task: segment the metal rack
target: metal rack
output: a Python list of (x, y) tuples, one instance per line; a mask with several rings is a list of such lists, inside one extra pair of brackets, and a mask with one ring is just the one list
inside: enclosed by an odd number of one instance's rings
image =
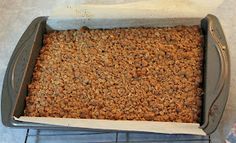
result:
[(102, 132), (74, 131), (52, 130), (32, 129), (27, 129), (27, 130), (24, 143), (157, 143), (168, 143), (172, 142), (177, 143), (210, 143), (211, 141), (210, 136), (185, 135), (176, 135), (164, 134), (148, 133), (126, 132)]

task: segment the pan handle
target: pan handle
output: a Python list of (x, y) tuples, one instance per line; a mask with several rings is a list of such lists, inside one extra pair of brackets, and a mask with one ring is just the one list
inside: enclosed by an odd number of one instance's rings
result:
[(230, 64), (228, 48), (226, 40), (221, 26), (219, 21), (216, 17), (212, 15), (208, 15), (202, 22), (202, 26), (205, 30), (205, 34), (207, 38), (206, 42), (207, 41), (205, 53), (205, 75), (204, 79), (205, 83), (205, 96), (203, 105), (204, 111), (203, 116), (204, 121), (201, 127), (208, 134), (209, 134), (215, 131), (221, 119), (227, 102), (229, 90), (230, 74)]
[(8, 64), (3, 83), (2, 93), (1, 104), (1, 109), (2, 123), (6, 126), (12, 126), (13, 121), (12, 117), (13, 111), (13, 109), (16, 103), (17, 97), (18, 94), (22, 84), (22, 80), (25, 75), (25, 67), (27, 66), (30, 55), (31, 50), (35, 41), (36, 31), (39, 24), (45, 17), (39, 17), (35, 19), (34, 19), (23, 34), (17, 44)]

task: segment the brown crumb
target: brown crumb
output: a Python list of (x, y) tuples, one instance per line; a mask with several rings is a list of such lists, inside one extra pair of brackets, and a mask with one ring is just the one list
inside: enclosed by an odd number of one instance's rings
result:
[(201, 46), (203, 40), (199, 26), (177, 26), (179, 27), (155, 28), (131, 28), (103, 30), (99, 29), (95, 30), (84, 27), (80, 30), (73, 30), (49, 33), (44, 36), (44, 45), (37, 60), (34, 71), (32, 82), (28, 87), (29, 92), (26, 101), (25, 116), (49, 117), (74, 118), (107, 119), (116, 120), (136, 120), (159, 121), (184, 122), (199, 122), (199, 118), (201, 110), (203, 49)]

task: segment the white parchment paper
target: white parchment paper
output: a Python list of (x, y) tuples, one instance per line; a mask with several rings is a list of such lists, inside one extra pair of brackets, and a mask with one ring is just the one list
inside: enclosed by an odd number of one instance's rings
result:
[[(88, 0), (84, 2), (79, 2), (75, 0), (69, 1), (63, 1), (57, 4), (53, 9), (48, 21), (49, 21), (49, 25), (53, 28), (62, 30), (71, 28), (70, 26), (60, 25), (60, 20), (70, 19), (97, 19), (95, 20), (104, 19), (128, 19), (141, 18), (145, 19), (154, 18), (176, 18), (201, 17), (205, 17), (209, 13), (218, 7), (224, 0), (136, 0), (124, 1), (120, 0), (115, 2), (107, 0), (90, 1)], [(44, 124), (64, 126), (69, 127), (76, 127), (92, 129), (122, 130), (125, 131), (139, 131), (160, 133), (177, 134), (188, 134), (205, 135), (205, 132), (200, 128), (198, 123), (186, 123), (164, 122), (142, 121), (101, 120), (91, 119), (80, 119), (62, 118), (40, 117), (27, 117), (23, 116), (19, 118), (15, 117), (15, 120), (34, 123), (40, 123)], [(76, 22), (72, 24), (75, 28), (77, 23)], [(148, 25), (153, 24), (151, 21)], [(105, 27), (108, 26), (106, 22)]]
[(70, 127), (77, 127), (91, 129), (101, 129), (112, 130), (133, 131), (151, 132), (158, 133), (179, 134), (189, 134), (202, 135), (206, 135), (204, 131), (203, 130), (199, 128), (199, 124), (195, 123), (186, 123), (166, 122), (142, 121), (139, 121), (109, 120), (87, 119), (82, 119), (62, 118), (42, 117), (27, 117), (23, 116), (19, 118), (16, 118), (15, 116), (15, 120), (34, 123), (41, 123), (46, 124), (63, 126)]
[(66, 18), (71, 17), (75, 18), (79, 17), (92, 18), (146, 18), (156, 18), (191, 17), (202, 17), (215, 10), (224, 0), (139, 0), (133, 1), (135, 0), (122, 1), (122, 0), (114, 2), (110, 0), (87, 1), (83, 3), (79, 2), (75, 0), (70, 1), (65, 1), (58, 4), (52, 11), (51, 17), (55, 17)]

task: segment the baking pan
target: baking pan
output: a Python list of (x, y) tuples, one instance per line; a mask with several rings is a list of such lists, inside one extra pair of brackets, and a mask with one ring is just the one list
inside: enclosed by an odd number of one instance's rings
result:
[(43, 35), (49, 31), (58, 30), (65, 30), (73, 28), (74, 29), (78, 29), (83, 26), (86, 26), (90, 28), (103, 28), (126, 27), (163, 27), (181, 25), (200, 25), (205, 39), (204, 46), (204, 60), (203, 83), (204, 90), (201, 120), (200, 124), (200, 128), (203, 129), (206, 134), (211, 134), (217, 127), (220, 121), (228, 98), (230, 79), (230, 65), (228, 47), (221, 25), (217, 18), (213, 15), (208, 15), (204, 18), (190, 18), (144, 19), (51, 19), (48, 17), (39, 17), (33, 20), (20, 39), (12, 55), (7, 68), (3, 84), (1, 104), (2, 121), (4, 125), (10, 127), (54, 129), (82, 129), (80, 128), (75, 128), (43, 124), (24, 122), (16, 120), (14, 117), (19, 117), (23, 115), (25, 104), (25, 98), (27, 95), (27, 86), (31, 81), (33, 71), (36, 60), (43, 45)]

